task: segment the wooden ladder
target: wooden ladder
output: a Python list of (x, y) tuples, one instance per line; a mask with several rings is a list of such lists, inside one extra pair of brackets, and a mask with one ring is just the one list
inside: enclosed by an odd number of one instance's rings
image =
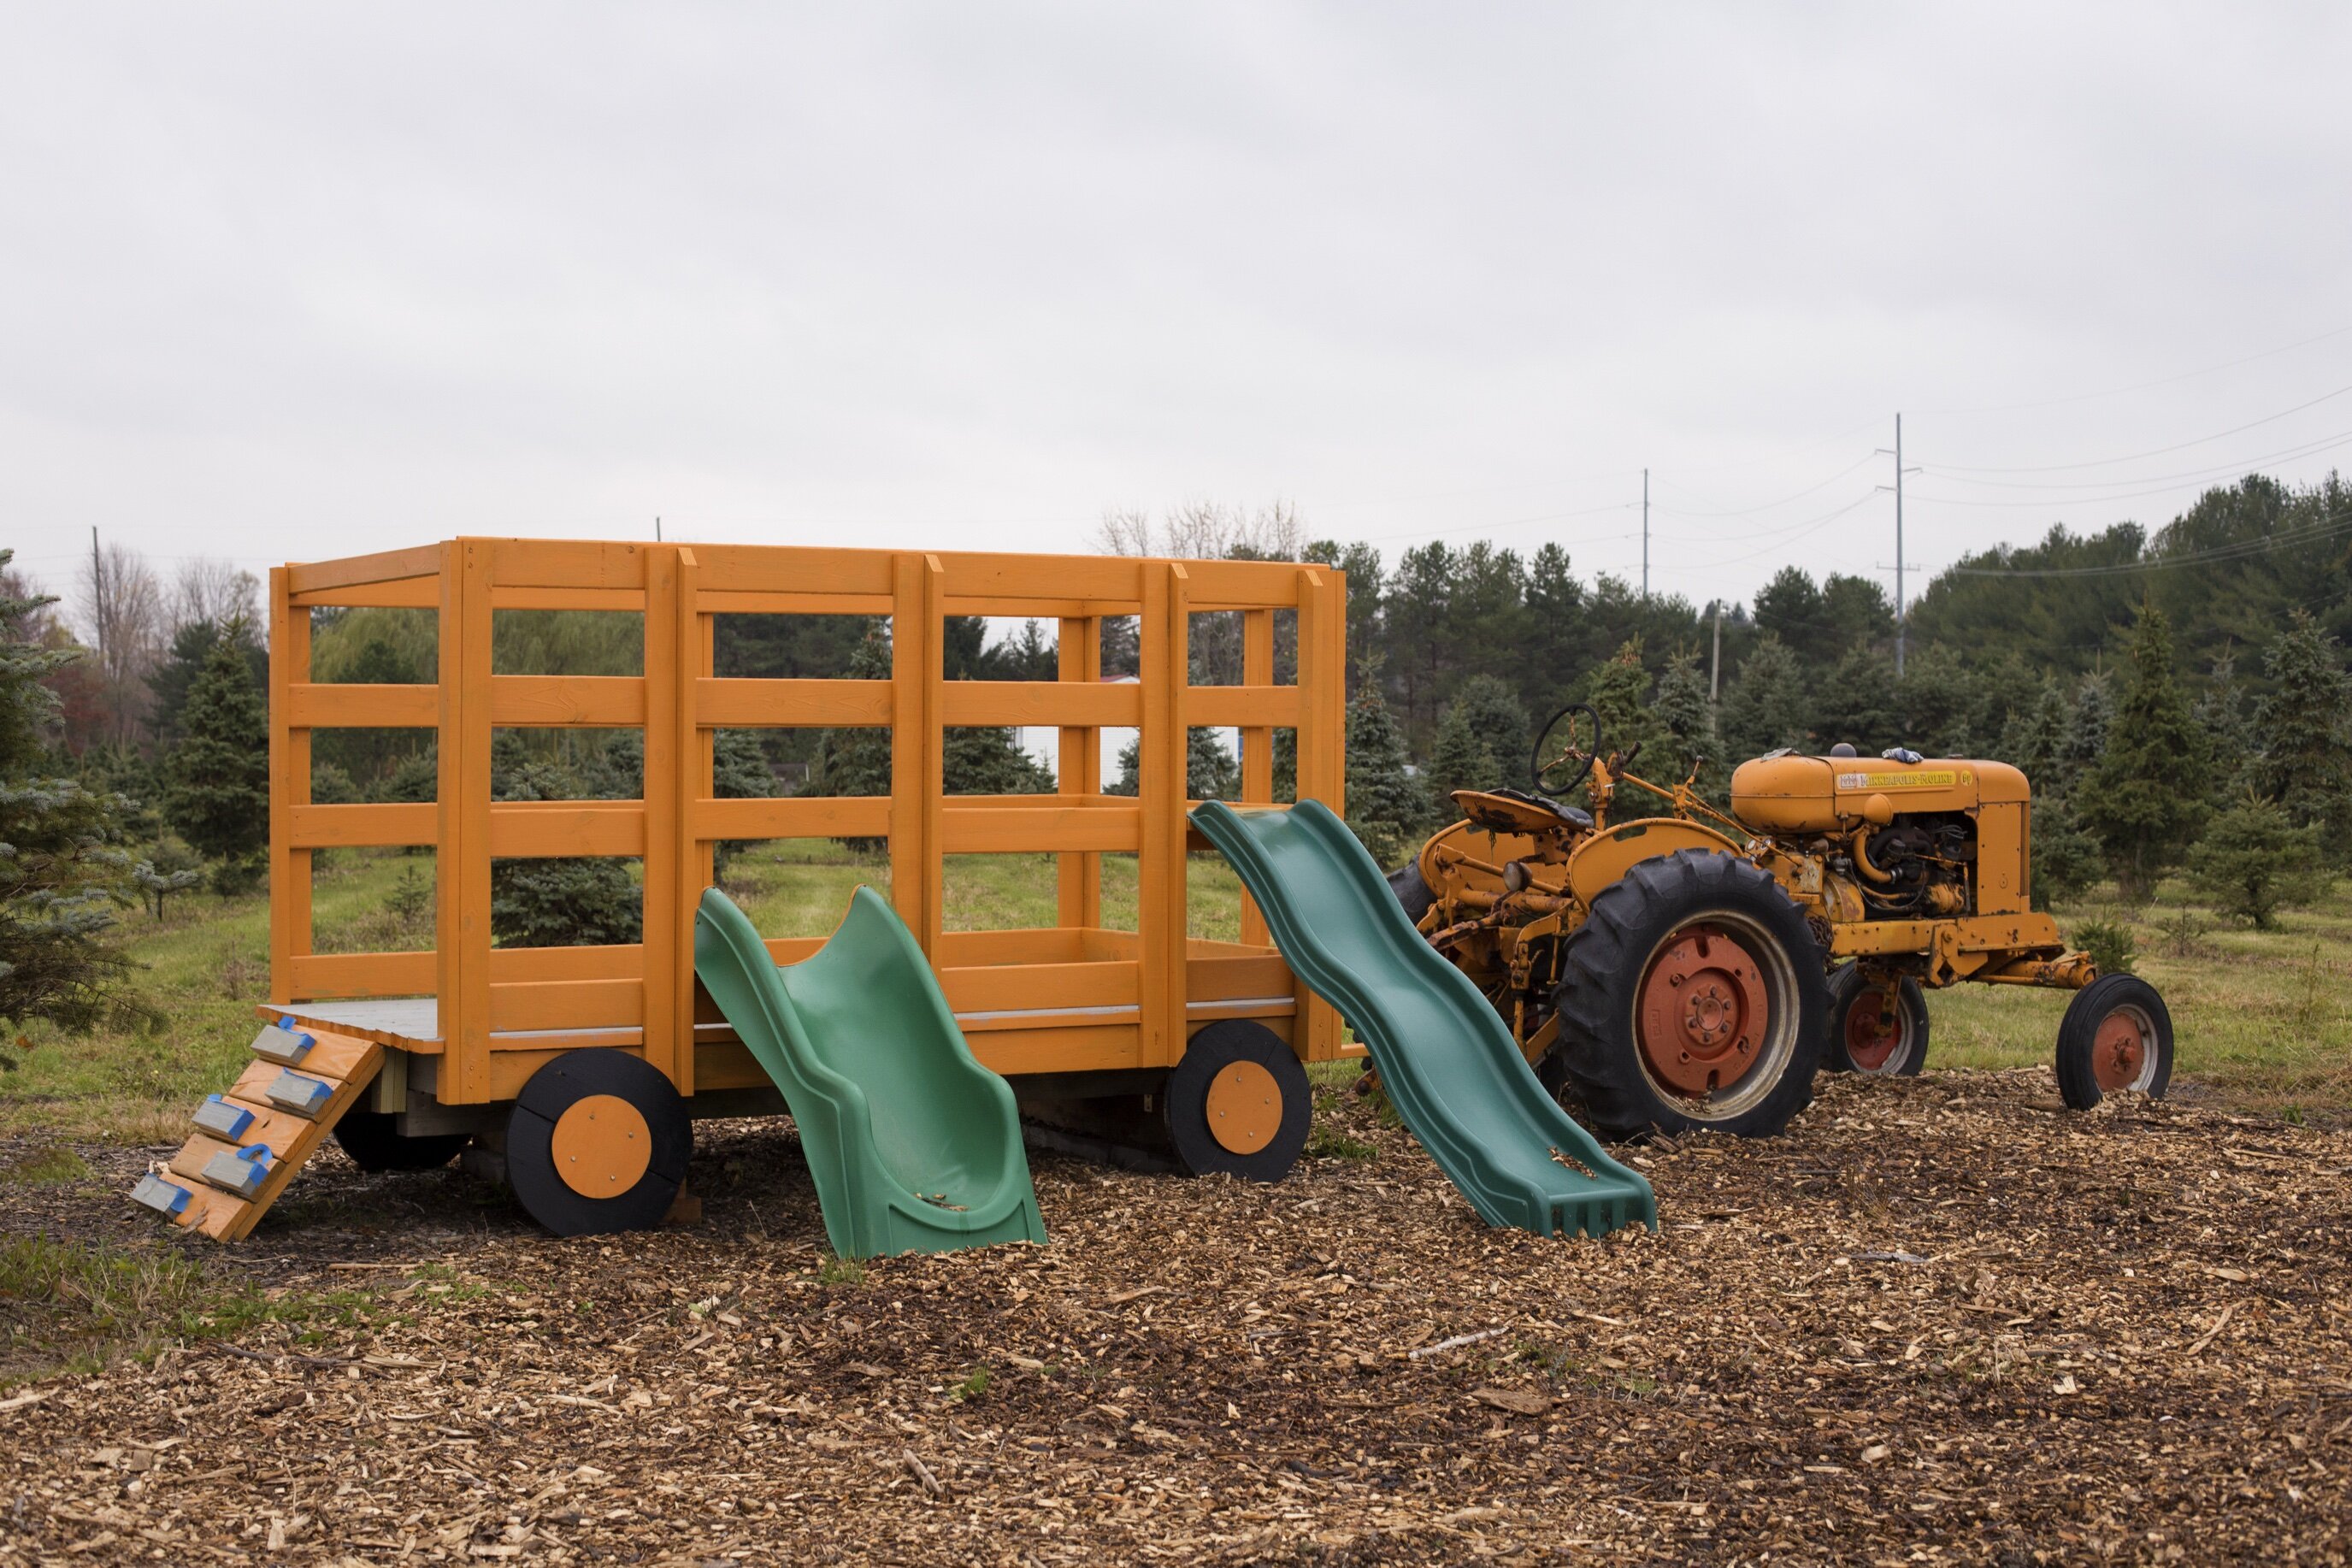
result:
[(164, 1170), (142, 1176), (131, 1194), (132, 1200), (216, 1241), (242, 1240), (373, 1079), (383, 1061), (383, 1047), (373, 1041), (293, 1026), (284, 1018), (262, 1027), (252, 1043), (254, 1059), (226, 1094), (209, 1096), (191, 1118), (192, 1134)]

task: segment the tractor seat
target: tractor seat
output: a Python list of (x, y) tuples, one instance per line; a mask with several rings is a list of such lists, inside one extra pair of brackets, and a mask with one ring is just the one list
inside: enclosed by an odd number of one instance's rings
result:
[(1457, 790), (1450, 797), (1470, 821), (1491, 831), (1528, 834), (1563, 831), (1578, 834), (1590, 831), (1593, 825), (1589, 813), (1542, 796), (1509, 787), (1490, 791)]

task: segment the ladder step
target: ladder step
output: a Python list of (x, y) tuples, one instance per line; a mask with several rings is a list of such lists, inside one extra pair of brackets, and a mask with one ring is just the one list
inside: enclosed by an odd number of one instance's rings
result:
[(239, 1150), (225, 1150), (212, 1155), (201, 1170), (204, 1179), (213, 1185), (242, 1198), (254, 1198), (267, 1183), (275, 1162), (267, 1144), (256, 1144)]
[(281, 1072), (265, 1089), (265, 1096), (272, 1104), (307, 1119), (314, 1119), (334, 1096), (334, 1086), (323, 1080), (289, 1070)]
[(254, 1120), (254, 1112), (219, 1094), (211, 1094), (190, 1119), (196, 1129), (227, 1142), (238, 1142)]
[(153, 1173), (142, 1175), (131, 1194), (133, 1201), (168, 1216), (178, 1217), (186, 1208), (193, 1195), (189, 1190)]
[(298, 1066), (317, 1042), (311, 1035), (295, 1029), (289, 1019), (282, 1018), (276, 1023), (263, 1026), (251, 1044), (251, 1048), (256, 1055), (287, 1067)]

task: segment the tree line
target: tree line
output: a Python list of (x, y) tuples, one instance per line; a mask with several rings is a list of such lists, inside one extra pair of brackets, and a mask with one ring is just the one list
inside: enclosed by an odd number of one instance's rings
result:
[[(2225, 910), (2258, 923), (2318, 892), (2352, 855), (2352, 493), (2336, 478), (2298, 489), (2260, 476), (2211, 490), (2164, 528), (2068, 531), (1968, 557), (1935, 578), (1906, 616), (1898, 669), (1895, 607), (1875, 578), (1787, 565), (1746, 604), (1645, 595), (1613, 574), (1579, 577), (1564, 547), (1431, 542), (1387, 560), (1370, 545), (1312, 539), (1290, 508), (1110, 514), (1098, 544), (1129, 554), (1321, 561), (1348, 574), (1348, 815), (1367, 844), (1391, 865), (1446, 816), (1453, 788), (1528, 784), (1528, 755), (1543, 721), (1571, 701), (1594, 707), (1611, 749), (1641, 752), (1637, 771), (1669, 784), (1691, 768), (1718, 799), (1738, 760), (1782, 747), (1886, 749), (2015, 762), (2034, 783), (2037, 895), (2046, 901), (2108, 876), (2129, 899), (2187, 868)], [(120, 547), (95, 552), (64, 605), (0, 559), (0, 1017), (90, 1021), (102, 1005), (111, 911), (207, 885), (228, 894), (263, 876), (268, 819), (267, 659), (255, 579), (215, 562), (190, 561), (169, 581)], [(498, 864), (493, 921), (502, 942), (635, 940), (638, 895), (625, 866), (587, 860)], [(722, 795), (887, 794), (887, 731), (722, 731), (717, 784)], [(721, 676), (880, 678), (890, 668), (888, 622), (871, 617), (722, 616), (715, 642)], [(642, 741), (634, 731), (512, 731), (496, 737), (493, 788), (501, 799), (633, 797), (641, 790)], [(493, 664), (502, 673), (640, 674), (643, 626), (634, 613), (498, 611)], [(430, 610), (314, 611), (313, 679), (327, 682), (429, 683), (438, 665)], [(320, 802), (432, 799), (438, 773), (430, 730), (316, 731), (311, 795)], [(1051, 627), (952, 617), (942, 644), (948, 679), (1050, 679), (1058, 667)], [(1053, 774), (1006, 729), (973, 729), (949, 736), (946, 787), (958, 794), (1050, 790)], [(1241, 616), (1196, 616), (1189, 645), (1195, 682), (1241, 679)], [(1238, 793), (1231, 743), (1204, 730), (1188, 746), (1189, 787), (1197, 798)], [(1136, 672), (1132, 617), (1106, 624), (1106, 675)], [(1295, 679), (1296, 626), (1276, 616), (1276, 680)], [(1132, 746), (1108, 767), (1107, 790), (1134, 789)], [(1287, 797), (1296, 750), (1277, 732), (1277, 795)]]

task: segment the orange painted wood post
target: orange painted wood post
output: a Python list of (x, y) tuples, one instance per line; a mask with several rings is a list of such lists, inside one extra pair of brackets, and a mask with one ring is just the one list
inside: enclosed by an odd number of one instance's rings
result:
[(291, 846), (293, 808), (310, 804), (312, 737), (308, 727), (295, 727), (291, 687), (310, 681), (311, 611), (292, 605), (289, 571), (279, 566), (269, 573), (269, 643), (270, 858), (270, 997), (277, 1003), (294, 1001), (292, 959), (312, 952), (312, 853)]
[[(1319, 800), (1338, 812), (1343, 809), (1345, 692), (1343, 601), (1333, 592), (1336, 574), (1318, 567), (1298, 573), (1298, 682), (1300, 689), (1297, 798)], [(1297, 1018), (1293, 1049), (1307, 1059), (1328, 1059), (1340, 1046), (1340, 1026), (1337, 1013), (1301, 980), (1296, 984)]]
[[(1241, 730), (1241, 799), (1245, 803), (1263, 804), (1273, 802), (1273, 743), (1275, 731), (1271, 727), (1255, 726)], [(1266, 688), (1274, 684), (1275, 646), (1274, 611), (1263, 609), (1244, 612), (1244, 685)], [(1241, 900), (1239, 940), (1247, 944), (1270, 945), (1271, 938), (1262, 912), (1245, 890)]]
[(489, 1048), (490, 856), (489, 851), (492, 640), (490, 541), (461, 540), (444, 545), (439, 581), (436, 989), (444, 1048), (436, 1081), (436, 1097), (444, 1103), (479, 1103), (491, 1098)]
[[(678, 1019), (691, 1001), (691, 910), (683, 896), (688, 861), (686, 842), (692, 722), (684, 652), (693, 635), (683, 611), (681, 549), (656, 544), (645, 552), (644, 676), (646, 711), (642, 797), (645, 815), (645, 852), (643, 889), (644, 1050), (646, 1061), (660, 1069), (683, 1092), (690, 1092), (690, 1026), (682, 1037)], [(680, 995), (681, 942), (687, 976), (684, 998)]]
[(895, 557), (892, 620), (892, 786), (889, 840), (892, 905), (929, 957), (935, 954), (940, 924), (940, 848), (942, 767), (940, 712), (943, 699), (941, 567), (936, 556), (908, 552)]
[(1183, 1053), (1187, 1037), (1186, 825), (1188, 740), (1183, 702), (1188, 666), (1188, 575), (1179, 563), (1147, 563), (1139, 631), (1143, 709), (1139, 742), (1139, 795), (1141, 820), (1138, 925), (1140, 964), (1140, 1066), (1171, 1066)]
[[(1057, 924), (1063, 927), (1093, 928), (1100, 927), (1101, 859), (1099, 852), (1066, 852), (1057, 856), (1058, 896)], [(1101, 729), (1065, 726), (1057, 731), (1057, 793), (1066, 795), (1096, 796), (1101, 790)], [(1058, 624), (1057, 679), (1066, 682), (1098, 683), (1101, 678), (1101, 617), (1063, 617)]]

